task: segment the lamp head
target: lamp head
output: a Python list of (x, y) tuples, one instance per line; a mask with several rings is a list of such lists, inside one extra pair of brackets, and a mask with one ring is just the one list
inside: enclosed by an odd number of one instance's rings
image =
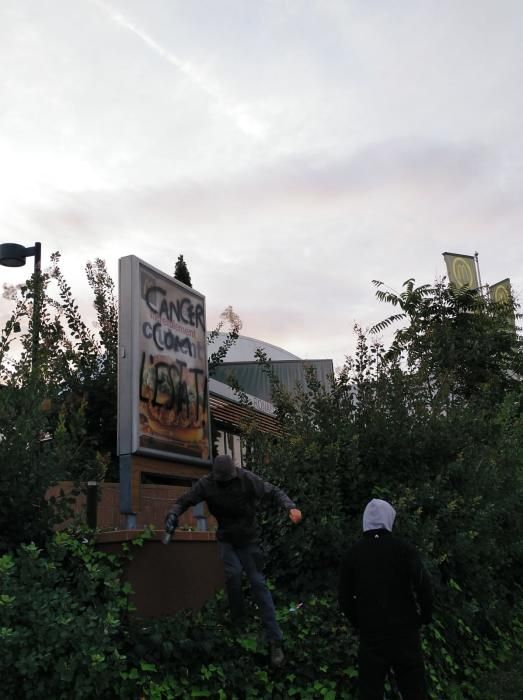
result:
[(0, 244), (0, 264), (9, 267), (17, 267), (25, 265), (27, 254), (27, 249), (21, 245), (12, 243)]

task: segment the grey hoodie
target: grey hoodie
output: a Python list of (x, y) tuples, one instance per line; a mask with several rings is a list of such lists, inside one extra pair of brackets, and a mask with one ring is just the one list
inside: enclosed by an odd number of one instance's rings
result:
[(385, 529), (391, 533), (393, 526), (396, 515), (396, 511), (387, 501), (380, 499), (372, 499), (367, 505), (363, 514), (363, 531), (365, 532), (370, 530)]

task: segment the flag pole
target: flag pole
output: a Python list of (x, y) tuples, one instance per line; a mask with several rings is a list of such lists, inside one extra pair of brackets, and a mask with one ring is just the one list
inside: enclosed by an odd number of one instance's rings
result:
[(479, 285), (479, 289), (482, 296), (485, 296), (483, 292), (483, 288), (480, 271), (479, 265), (478, 252), (476, 251), (474, 255), (477, 273), (478, 277)]

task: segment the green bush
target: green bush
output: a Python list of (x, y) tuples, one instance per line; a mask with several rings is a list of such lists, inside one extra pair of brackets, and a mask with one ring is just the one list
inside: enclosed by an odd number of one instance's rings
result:
[(268, 662), (268, 648), (262, 636), (260, 619), (254, 615), (246, 630), (238, 637), (228, 627), (228, 610), (223, 595), (219, 595), (198, 612), (185, 612), (171, 619), (153, 622), (138, 627), (132, 635), (136, 642), (134, 663), (145, 656), (146, 661), (161, 670), (161, 679), (149, 683), (149, 692), (156, 685), (163, 684), (165, 697), (174, 698), (196, 697), (228, 698), (227, 699), (287, 697), (308, 698), (351, 698), (355, 674), (355, 640), (349, 633), (331, 597), (311, 598), (302, 605), (284, 598), (276, 598), (278, 620), (285, 634), (285, 650), (287, 661), (283, 669), (271, 669)]
[[(116, 558), (100, 553), (90, 544), (68, 533), (60, 532), (41, 550), (33, 544), (21, 545), (17, 551), (0, 557), (0, 667), (3, 697), (15, 699), (24, 698), (82, 699), (119, 697), (114, 689), (126, 690), (120, 674), (128, 669), (124, 649), (128, 635), (129, 586), (121, 581), (121, 569)], [(122, 697), (133, 697), (123, 692)]]
[[(152, 670), (149, 676), (139, 678), (146, 698), (173, 698), (204, 697), (220, 700), (278, 699), (295, 698), (302, 699), (357, 700), (357, 639), (340, 614), (334, 595), (311, 596), (298, 603), (275, 593), (278, 619), (285, 635), (286, 664), (282, 669), (271, 669), (268, 663), (267, 648), (260, 635), (261, 622), (255, 615), (241, 637), (234, 636), (224, 621), (227, 617), (226, 603), (222, 595), (211, 601), (200, 612), (185, 612), (172, 618), (136, 626), (131, 634), (135, 642), (133, 664)], [(431, 700), (501, 700), (486, 693), (483, 679), (485, 673), (516, 657), (523, 644), (523, 607), (518, 616), (514, 618), (511, 633), (498, 630), (492, 638), (480, 637), (457, 616), (453, 633), (448, 633), (444, 611), (437, 611), (433, 624), (422, 632)], [(386, 700), (399, 700), (399, 696), (392, 684), (386, 683)]]
[[(86, 698), (120, 699), (149, 698), (161, 700), (203, 697), (221, 700), (274, 699), (280, 698), (356, 700), (357, 639), (339, 612), (334, 593), (303, 596), (300, 600), (281, 591), (273, 590), (279, 621), (285, 636), (286, 663), (282, 669), (270, 668), (260, 620), (253, 605), (247, 629), (238, 637), (230, 627), (227, 603), (222, 592), (198, 611), (183, 611), (171, 618), (144, 621), (130, 614), (129, 586), (123, 582), (121, 560), (100, 552), (80, 533), (58, 533), (43, 550), (30, 543), (0, 558), (0, 667), (3, 696), (8, 700)], [(479, 675), (510, 661), (516, 649), (523, 647), (523, 607), (516, 608), (509, 630), (496, 629), (488, 636), (481, 636), (476, 627), (467, 625), (460, 612), (470, 603), (455, 580), (448, 589), (452, 599), (452, 609), (438, 608), (434, 623), (424, 631), (424, 646), (433, 700), (500, 700), (486, 693)], [(399, 700), (393, 687), (387, 686), (387, 700)]]

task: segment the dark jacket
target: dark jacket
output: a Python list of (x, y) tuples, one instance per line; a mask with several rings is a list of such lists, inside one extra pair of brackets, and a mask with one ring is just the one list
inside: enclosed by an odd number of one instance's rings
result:
[(432, 591), (430, 579), (415, 548), (401, 539), (394, 536), (386, 529), (366, 531), (362, 538), (349, 549), (342, 562), (339, 584), (339, 603), (341, 609), (363, 637), (379, 637), (418, 627), (431, 621), (432, 611)]
[(170, 512), (178, 516), (191, 507), (204, 500), (207, 504), (210, 512), (216, 519), (218, 523), (217, 538), (237, 546), (248, 544), (257, 541), (258, 531), (256, 514), (258, 503), (264, 499), (272, 500), (288, 511), (296, 507), (293, 501), (282, 491), (275, 486), (263, 480), (252, 472), (245, 469), (236, 468), (236, 478), (226, 482), (216, 481), (211, 474), (199, 479), (192, 488), (176, 500)]

